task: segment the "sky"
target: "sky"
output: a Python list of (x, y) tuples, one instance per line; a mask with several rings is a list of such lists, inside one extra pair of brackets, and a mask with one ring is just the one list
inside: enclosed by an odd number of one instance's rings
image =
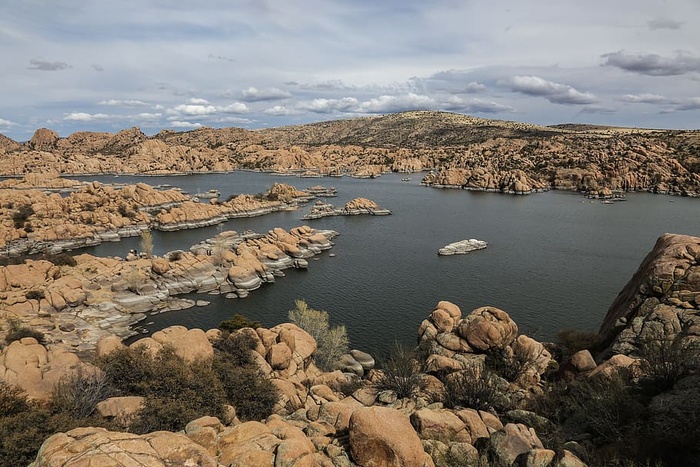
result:
[(65, 136), (77, 131), (115, 131), (136, 126), (149, 135), (166, 128), (179, 131), (206, 127), (239, 127), (252, 129), (416, 110), (437, 110), (538, 124), (584, 123), (653, 128), (700, 129), (700, 0), (421, 0), (199, 0), (195, 3), (178, 0), (0, 0), (0, 133), (19, 141), (27, 141), (37, 128), (50, 128)]

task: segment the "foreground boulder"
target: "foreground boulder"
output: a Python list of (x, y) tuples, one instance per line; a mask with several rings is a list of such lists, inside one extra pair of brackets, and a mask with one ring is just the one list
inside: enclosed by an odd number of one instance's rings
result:
[(350, 429), (349, 433), (352, 456), (356, 463), (364, 467), (383, 466), (422, 467), (435, 466), (429, 455), (424, 452), (420, 439), (413, 429), (407, 416), (396, 410), (378, 407), (371, 407), (356, 410), (350, 419)]
[(103, 428), (86, 427), (88, 428), (77, 428), (66, 433), (59, 433), (48, 438), (43, 444), (35, 460), (29, 467), (88, 466), (185, 466), (218, 467), (218, 463), (204, 447), (192, 441), (182, 433), (156, 432), (140, 436), (135, 434), (109, 431)]

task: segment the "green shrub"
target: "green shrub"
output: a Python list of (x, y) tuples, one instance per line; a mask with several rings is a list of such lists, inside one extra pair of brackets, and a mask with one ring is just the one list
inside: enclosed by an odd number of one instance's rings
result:
[(242, 420), (263, 420), (273, 413), (274, 407), (279, 399), (279, 391), (269, 378), (262, 374), (258, 368), (251, 366), (238, 366), (233, 361), (226, 359), (224, 355), (218, 355), (214, 357), (213, 367), (221, 382), (227, 401), (235, 407), (237, 416)]
[[(0, 380), (0, 466), (19, 466), (28, 465), (34, 460), (39, 449), (44, 440), (54, 433), (68, 431), (80, 425), (82, 421), (75, 418), (52, 414), (48, 407), (32, 401), (28, 401), (22, 391)], [(100, 420), (91, 420), (90, 426), (99, 426)]]
[(250, 333), (243, 331), (230, 333), (224, 332), (221, 336), (213, 342), (214, 349), (219, 353), (223, 354), (222, 357), (238, 366), (246, 366), (253, 363), (253, 357), (252, 353), (256, 346), (256, 340)]
[(230, 333), (234, 331), (239, 329), (249, 327), (255, 329), (263, 326), (258, 321), (252, 320), (248, 318), (243, 315), (236, 313), (232, 318), (221, 322), (218, 327), (222, 330)]
[(290, 321), (309, 333), (317, 341), (317, 350), (314, 356), (316, 362), (320, 368), (326, 371), (332, 370), (335, 364), (342, 355), (348, 352), (349, 348), (349, 342), (345, 326), (337, 326), (333, 328), (329, 328), (329, 317), (328, 312), (310, 308), (306, 302), (302, 300), (295, 300), (296, 307), (288, 313)]
[[(228, 394), (223, 383), (225, 376), (215, 369), (211, 360), (187, 362), (175, 354), (173, 350), (166, 347), (160, 350), (155, 356), (151, 356), (145, 349), (137, 347), (118, 350), (98, 360), (98, 365), (104, 370), (113, 386), (121, 395), (138, 395), (146, 398), (146, 403), (132, 424), (132, 431), (139, 432), (158, 430), (166, 430), (177, 431), (183, 429), (186, 423), (196, 418), (207, 415), (223, 418)], [(233, 360), (229, 359), (231, 365), (235, 366)], [(253, 385), (253, 391), (260, 390)]]
[(395, 341), (388, 358), (384, 360), (380, 360), (379, 365), (382, 371), (380, 376), (374, 383), (374, 387), (378, 390), (391, 390), (395, 392), (398, 398), (412, 397), (420, 389), (421, 379), (421, 366), (416, 356), (416, 352)]

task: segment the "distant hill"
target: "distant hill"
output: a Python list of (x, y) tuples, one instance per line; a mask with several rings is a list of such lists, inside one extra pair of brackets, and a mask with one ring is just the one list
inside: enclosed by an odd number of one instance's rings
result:
[(20, 144), (0, 135), (1, 175), (17, 175), (34, 172), (81, 173), (132, 173), (159, 174), (250, 169), (275, 172), (308, 171), (324, 175), (376, 176), (387, 171), (411, 172), (432, 171), (424, 180), (426, 185), (460, 187), (480, 190), (523, 193), (551, 189), (578, 190), (595, 194), (618, 190), (697, 195), (700, 191), (700, 131), (639, 129), (576, 124), (562, 124), (548, 127), (516, 122), (486, 119), (446, 112), (417, 111), (259, 130), (203, 128), (184, 132), (165, 130), (149, 138), (135, 127), (114, 134), (79, 132), (61, 139), (53, 130), (39, 129), (29, 142)]

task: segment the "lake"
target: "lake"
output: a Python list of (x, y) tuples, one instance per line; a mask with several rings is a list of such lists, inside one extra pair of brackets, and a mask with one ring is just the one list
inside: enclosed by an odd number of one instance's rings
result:
[[(381, 354), (395, 341), (413, 345), (418, 327), (439, 300), (449, 300), (460, 306), (464, 314), (479, 306), (492, 305), (507, 311), (523, 331), (541, 340), (552, 340), (557, 330), (568, 328), (597, 330), (611, 302), (633, 274), (660, 234), (667, 232), (698, 235), (700, 200), (642, 193), (627, 194), (628, 201), (609, 204), (584, 199), (580, 194), (556, 191), (522, 196), (420, 187), (421, 174), (413, 174), (410, 182), (401, 181), (405, 174), (386, 174), (375, 180), (344, 178), (306, 179), (248, 172), (164, 177), (73, 177), (104, 182), (163, 184), (175, 185), (190, 193), (219, 188), (222, 200), (235, 193), (259, 193), (277, 181), (303, 188), (319, 184), (338, 188), (338, 196), (327, 200), (338, 207), (358, 196), (369, 198), (393, 212), (391, 216), (332, 217), (309, 221), (299, 220), (309, 208), (254, 218), (229, 220), (222, 229), (263, 233), (274, 227), (289, 228), (304, 224), (340, 232), (332, 250), (323, 253), (306, 271), (286, 270), (286, 276), (251, 293), (247, 299), (229, 299), (215, 295), (193, 296), (211, 301), (209, 306), (149, 317), (151, 332), (174, 324), (209, 329), (238, 312), (269, 327), (285, 320), (296, 299), (305, 299), (311, 307), (329, 311), (332, 324), (346, 324), (352, 347)], [(155, 254), (184, 248), (217, 234), (219, 226), (202, 229), (176, 232), (154, 232)], [(460, 256), (438, 257), (437, 250), (449, 243), (473, 237), (490, 243), (487, 249)], [(124, 255), (132, 248), (138, 248), (137, 237), (84, 250), (94, 255)]]

